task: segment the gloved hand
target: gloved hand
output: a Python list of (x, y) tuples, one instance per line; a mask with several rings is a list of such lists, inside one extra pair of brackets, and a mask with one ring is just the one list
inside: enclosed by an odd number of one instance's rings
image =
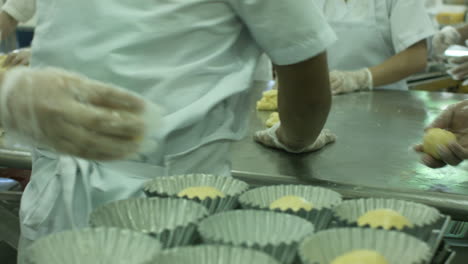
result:
[(451, 45), (457, 44), (461, 42), (462, 41), (460, 33), (453, 27), (451, 26), (446, 26), (433, 37), (432, 42), (434, 55), (436, 59), (442, 60), (445, 58), (444, 55), (445, 50)]
[(1, 124), (6, 131), (19, 139), (27, 141), (34, 144), (52, 148), (60, 152), (92, 160), (105, 160), (120, 159), (137, 151), (144, 132), (145, 126), (142, 116), (145, 106), (143, 99), (107, 84), (94, 81), (82, 76), (54, 68), (38, 69), (31, 69), (23, 67), (19, 67), (5, 72), (0, 95)]
[(330, 80), (332, 93), (333, 95), (353, 92), (363, 90), (372, 90), (373, 86), (373, 79), (372, 74), (369, 69), (366, 68), (361, 70), (355, 71), (334, 71), (330, 72)]
[(22, 48), (24, 49), (19, 49), (9, 53), (2, 66), (8, 68), (8, 67), (12, 67), (20, 65), (28, 66), (30, 61), (31, 55), (31, 49), (29, 48)]
[(18, 21), (17, 21), (5, 11), (1, 11), (0, 14), (0, 25), (1, 39), (5, 39), (9, 37), (12, 33), (14, 33), (18, 24)]
[(453, 58), (449, 60), (449, 63), (453, 65), (458, 65), (456, 66), (455, 66), (446, 72), (455, 80), (466, 80), (461, 84), (464, 85), (468, 85), (468, 74), (468, 56), (464, 56), (466, 57)]
[(424, 154), (423, 155), (422, 162), (429, 167), (434, 168), (438, 168), (443, 167), (448, 164), (454, 166), (459, 164), (468, 158), (468, 99), (459, 103), (450, 106), (442, 112), (442, 114), (427, 128), (438, 128), (445, 129), (453, 133), (457, 136), (457, 142), (453, 143), (447, 147), (440, 147), (438, 152), (441, 158), (440, 161), (427, 154), (423, 153), (423, 147), (422, 145), (415, 146), (415, 150)]
[(335, 141), (336, 137), (332, 132), (326, 129), (322, 130), (319, 136), (313, 144), (304, 148), (300, 149), (295, 148), (287, 146), (280, 142), (277, 135), (277, 132), (280, 126), (279, 122), (272, 127), (268, 129), (261, 131), (256, 132), (254, 136), (254, 140), (261, 144), (266, 145), (264, 146), (280, 149), (292, 153), (301, 153), (310, 152), (318, 150), (322, 148), (326, 145)]

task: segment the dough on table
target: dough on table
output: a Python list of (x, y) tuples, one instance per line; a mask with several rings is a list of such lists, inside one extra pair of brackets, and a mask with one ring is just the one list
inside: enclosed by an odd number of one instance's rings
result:
[(384, 256), (377, 252), (372, 250), (355, 250), (350, 252), (336, 258), (330, 263), (333, 264), (389, 264), (389, 263), (385, 258)]
[(414, 227), (410, 220), (403, 216), (399, 213), (393, 210), (389, 209), (379, 209), (377, 210), (370, 211), (359, 217), (357, 222), (359, 226), (363, 226), (368, 225), (373, 228), (381, 227), (385, 229), (389, 229), (394, 228), (401, 230), (405, 227)]
[(187, 197), (191, 199), (197, 198), (201, 200), (204, 200), (208, 198), (212, 199), (219, 198), (224, 198), (225, 194), (218, 189), (210, 186), (195, 186), (193, 187), (189, 187), (185, 189), (184, 189), (177, 194), (178, 197)]
[(430, 128), (425, 134), (423, 140), (423, 151), (428, 154), (437, 159), (440, 159), (440, 155), (438, 153), (438, 147), (441, 146), (446, 146), (455, 141), (456, 141), (456, 136), (452, 133), (449, 131), (443, 129), (437, 128)]
[(257, 107), (256, 105), (257, 110), (271, 111), (275, 111), (278, 109), (277, 96), (277, 92), (278, 92), (275, 88), (274, 90), (270, 90), (263, 93), (263, 97), (257, 102)]
[(272, 127), (273, 126), (277, 123), (280, 122), (279, 113), (277, 112), (273, 112), (266, 121), (265, 124), (268, 128)]
[(272, 202), (269, 207), (271, 210), (278, 209), (282, 211), (287, 211), (285, 210), (291, 209), (296, 212), (300, 210), (301, 209), (303, 209), (307, 211), (311, 211), (313, 208), (313, 204), (310, 202), (301, 197), (292, 195), (288, 195), (290, 196), (284, 196)]

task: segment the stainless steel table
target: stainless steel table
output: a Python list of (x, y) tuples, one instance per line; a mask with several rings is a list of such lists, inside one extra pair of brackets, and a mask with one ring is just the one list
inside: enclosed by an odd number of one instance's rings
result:
[[(421, 140), (424, 127), (447, 105), (468, 98), (468, 96), (444, 93), (384, 91), (377, 91), (369, 93), (357, 93), (334, 97), (333, 108), (327, 126), (338, 135), (338, 142), (318, 152), (304, 155), (294, 155), (262, 147), (252, 141), (251, 136), (255, 131), (265, 128), (263, 124), (269, 113), (264, 112), (253, 112), (251, 118), (250, 136), (232, 146), (233, 175), (255, 185), (263, 185), (288, 183), (311, 184), (331, 188), (343, 194), (346, 198), (365, 197), (392, 197), (416, 201), (435, 206), (455, 219), (468, 220), (468, 162), (457, 168), (449, 167), (437, 170), (432, 170), (420, 164), (418, 155), (411, 150), (411, 146)], [(19, 168), (30, 168), (31, 164), (29, 152), (0, 149), (0, 166)], [(0, 193), (0, 200), (18, 200), (20, 192)]]
[[(468, 98), (467, 96), (445, 93), (384, 91), (357, 93), (334, 97), (332, 112), (326, 127), (337, 133), (338, 139), (336, 143), (318, 152), (304, 155), (294, 155), (266, 148), (253, 143), (250, 136), (233, 146), (232, 157), (234, 175), (255, 185), (286, 183), (298, 183), (319, 185), (334, 189), (342, 193), (346, 198), (363, 197), (392, 197), (412, 200), (435, 206), (456, 219), (468, 220), (468, 163), (456, 168), (452, 167), (434, 170), (420, 164), (418, 155), (411, 150), (411, 146), (420, 141), (423, 134), (423, 128), (447, 105)], [(251, 120), (250, 134), (257, 130), (264, 128), (264, 121), (269, 115), (264, 112), (253, 112)]]

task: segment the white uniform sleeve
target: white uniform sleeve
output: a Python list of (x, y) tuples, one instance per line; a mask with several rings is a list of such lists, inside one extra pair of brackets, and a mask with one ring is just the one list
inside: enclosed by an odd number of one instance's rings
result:
[(284, 0), (226, 0), (233, 8), (241, 19), (249, 29), (254, 39), (265, 52), (272, 60), (276, 65), (288, 65), (297, 63), (313, 57), (322, 52), (336, 40), (336, 35), (326, 21), (323, 15), (316, 5), (315, 1), (307, 0), (294, 0), (293, 2)]
[(7, 0), (5, 4), (3, 5), (2, 9), (10, 15), (19, 22), (25, 22), (29, 20), (34, 16), (36, 9), (36, 0)]
[(393, 44), (397, 53), (402, 52), (414, 44), (435, 34), (436, 30), (426, 10), (423, 0), (391, 0), (390, 15), (390, 19), (392, 38)]

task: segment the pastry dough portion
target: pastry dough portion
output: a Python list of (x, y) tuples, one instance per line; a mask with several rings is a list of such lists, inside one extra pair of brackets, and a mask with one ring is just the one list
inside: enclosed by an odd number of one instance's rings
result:
[(298, 211), (301, 209), (303, 209), (307, 211), (311, 211), (313, 208), (313, 204), (310, 202), (301, 197), (297, 196), (289, 195), (291, 196), (284, 196), (278, 199), (271, 203), (269, 207), (271, 210), (278, 209), (282, 211), (286, 211), (286, 210), (290, 209), (294, 211)]
[(208, 198), (212, 199), (219, 198), (224, 198), (225, 194), (216, 188), (209, 186), (194, 186), (196, 187), (191, 187), (184, 189), (177, 194), (178, 197), (187, 197), (191, 199), (197, 198), (201, 200), (204, 200)]
[(277, 92), (278, 92), (275, 88), (274, 90), (270, 90), (263, 93), (263, 97), (257, 102), (257, 110), (270, 111), (275, 111), (278, 109), (277, 96)]
[(449, 131), (443, 129), (437, 128), (431, 128), (426, 132), (424, 137), (423, 140), (423, 148), (424, 152), (428, 154), (437, 159), (440, 159), (440, 156), (438, 152), (438, 148), (441, 146), (446, 146), (453, 142), (457, 140), (455, 135)]
[(269, 128), (280, 122), (279, 113), (277, 112), (273, 112), (266, 121), (265, 124), (268, 128)]
[(375, 251), (369, 250), (355, 250), (350, 252), (336, 258), (330, 263), (333, 264), (389, 264), (389, 262), (379, 253)]
[(387, 209), (379, 209), (377, 210), (369, 211), (360, 217), (357, 222), (359, 226), (363, 226), (368, 225), (374, 228), (383, 227), (381, 228), (388, 229), (395, 228), (400, 230), (406, 227), (414, 227), (410, 220), (403, 216), (399, 213), (393, 210)]

